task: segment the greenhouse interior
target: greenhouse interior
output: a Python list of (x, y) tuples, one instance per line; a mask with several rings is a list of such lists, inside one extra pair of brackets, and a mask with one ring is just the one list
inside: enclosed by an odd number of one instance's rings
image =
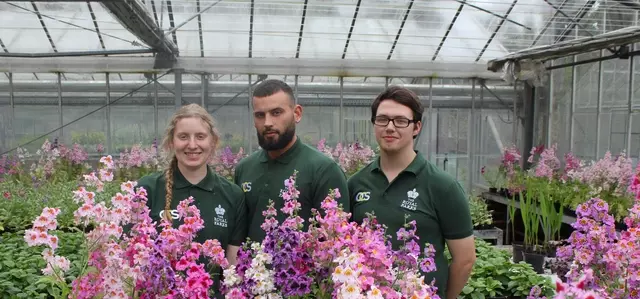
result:
[[(0, 1), (0, 194), (0, 298), (156, 298), (173, 287), (158, 284), (155, 293), (140, 291), (144, 279), (91, 264), (93, 253), (104, 250), (89, 246), (90, 229), (77, 223), (82, 204), (75, 198), (78, 186), (90, 187), (109, 208), (121, 184), (163, 169), (157, 151), (172, 115), (185, 104), (199, 104), (212, 116), (220, 136), (212, 167), (233, 183), (235, 164), (260, 148), (254, 125), (252, 89), (265, 80), (279, 79), (291, 86), (304, 112), (295, 132), (300, 140), (332, 157), (349, 178), (377, 158), (380, 150), (372, 121), (371, 103), (389, 86), (402, 86), (416, 93), (423, 105), (422, 128), (413, 143), (417, 153), (459, 182), (467, 197), (474, 228), (476, 261), (458, 298), (640, 298), (640, 233), (640, 205), (635, 205), (640, 196), (640, 83), (636, 83), (640, 0), (104, 0)], [(28, 237), (49, 207), (59, 208), (55, 241), (29, 242)], [(106, 156), (114, 160), (111, 180), (95, 184)], [(375, 298), (372, 285), (360, 286), (356, 293), (327, 298)], [(101, 283), (111, 275), (130, 288), (128, 294), (109, 293), (116, 287)], [(290, 298), (276, 282), (270, 298)], [(250, 298), (267, 294), (250, 293), (235, 297), (227, 289), (226, 298)], [(128, 241), (114, 234), (112, 242), (120, 246)], [(194, 295), (172, 293), (175, 298), (205, 298)], [(437, 298), (403, 293), (400, 298)], [(179, 280), (191, 275), (175, 270)], [(101, 228), (97, 218), (88, 226)], [(87, 275), (86, 267), (98, 270)], [(337, 281), (328, 288), (339, 289)]]

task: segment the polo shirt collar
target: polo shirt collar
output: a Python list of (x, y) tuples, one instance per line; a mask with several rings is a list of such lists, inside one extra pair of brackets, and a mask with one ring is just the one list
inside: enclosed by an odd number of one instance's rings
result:
[(210, 167), (207, 167), (207, 173), (203, 180), (196, 184), (195, 185), (189, 182), (183, 175), (177, 167), (174, 170), (174, 188), (178, 189), (185, 188), (192, 186), (197, 187), (206, 191), (212, 192), (214, 190), (215, 182), (215, 177)]
[(299, 137), (297, 137), (296, 140), (291, 148), (290, 148), (285, 152), (281, 155), (273, 159), (270, 158), (267, 151), (263, 149), (260, 158), (260, 162), (265, 163), (271, 160), (285, 164), (287, 164), (291, 161), (292, 161), (295, 156), (296, 158), (296, 154), (302, 146), (301, 141)]
[[(426, 161), (422, 155), (419, 151), (413, 150), (416, 154), (415, 158), (413, 160), (402, 172), (407, 172), (412, 173), (416, 175), (420, 172), (426, 163)], [(373, 162), (371, 170), (371, 172), (377, 171), (378, 172), (382, 172), (382, 170), (380, 166), (380, 156), (378, 156)]]

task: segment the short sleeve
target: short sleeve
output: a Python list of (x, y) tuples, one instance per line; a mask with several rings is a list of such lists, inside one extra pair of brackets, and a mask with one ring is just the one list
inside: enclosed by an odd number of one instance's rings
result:
[(331, 189), (338, 189), (341, 197), (337, 200), (338, 204), (342, 204), (343, 211), (347, 212), (351, 211), (349, 197), (350, 196), (347, 184), (347, 179), (345, 174), (336, 162), (331, 161), (330, 163), (327, 163), (321, 167), (316, 177), (315, 183), (316, 182), (313, 202), (314, 206), (318, 211), (322, 211), (321, 206), (322, 201), (327, 197)]
[(236, 215), (235, 220), (233, 231), (231, 233), (229, 245), (240, 246), (245, 242), (248, 235), (248, 208), (246, 204), (245, 195), (242, 190), (238, 188), (233, 199), (235, 204), (235, 211)]
[(445, 193), (441, 194), (440, 199), (436, 203), (436, 207), (442, 233), (445, 239), (452, 240), (465, 238), (473, 235), (473, 226), (467, 196), (460, 184), (456, 181), (454, 181), (449, 188), (445, 189)]

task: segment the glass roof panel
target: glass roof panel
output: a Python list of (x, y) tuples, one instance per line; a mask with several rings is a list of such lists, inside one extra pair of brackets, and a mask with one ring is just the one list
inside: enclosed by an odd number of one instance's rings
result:
[[(518, 0), (509, 13), (513, 0), (415, 0), (390, 59), (456, 62), (483, 62), (520, 50), (584, 36), (595, 35), (633, 25), (633, 11), (615, 2), (579, 0)], [(205, 57), (296, 57), (304, 3), (300, 0), (255, 0), (251, 49), (249, 48), (251, 0), (218, 1), (214, 0), (200, 0), (199, 10), (213, 6), (202, 14), (202, 26), (203, 50), (200, 44), (200, 34), (197, 16), (176, 30), (177, 44), (181, 56), (201, 56), (202, 49)], [(146, 49), (134, 35), (127, 30), (98, 2), (18, 2), (0, 2), (0, 39), (8, 52), (23, 53), (40, 53), (53, 52), (52, 42), (58, 52), (77, 51), (98, 51), (103, 49), (90, 10), (92, 10), (106, 50)], [(344, 59), (387, 59), (408, 7), (410, 0), (370, 0), (361, 2), (350, 39), (349, 34), (358, 0), (309, 0), (299, 52), (299, 58), (318, 58), (341, 59), (348, 39), (349, 44)], [(172, 0), (170, 11), (166, 1), (154, 1), (154, 10), (151, 1), (143, 1), (150, 15), (166, 31), (183, 23), (199, 12), (195, 0)], [(578, 13), (586, 11), (575, 30), (571, 30)], [(50, 42), (35, 11), (36, 7), (51, 38)], [(596, 3), (589, 9), (583, 9), (586, 3)], [(465, 3), (460, 14), (456, 14), (461, 3)], [(170, 33), (167, 38), (174, 40)]]
[(391, 59), (425, 60), (430, 61), (442, 37), (440, 28), (450, 22), (452, 18), (445, 16), (450, 12), (447, 10), (440, 10), (439, 7), (446, 4), (441, 1), (416, 1), (413, 6), (401, 33)]
[(252, 57), (295, 57), (303, 6), (303, 2), (295, 0), (278, 0), (277, 2), (269, 3), (265, 3), (262, 1), (256, 2), (254, 8), (253, 33)]
[[(138, 49), (148, 48), (131, 33), (100, 4), (92, 2), (91, 5), (95, 15), (97, 23), (107, 50)], [(150, 54), (136, 54), (137, 56), (144, 55), (152, 55)]]
[(52, 39), (52, 43), (56, 48), (57, 52), (82, 51), (99, 51), (103, 50), (89, 11), (86, 3), (67, 3), (61, 2), (59, 3), (36, 3), (38, 10), (43, 17), (43, 21)]
[[(221, 2), (202, 14), (203, 32), (203, 38), (205, 57), (248, 57), (249, 47), (249, 20), (250, 4), (246, 1), (242, 2)], [(201, 1), (201, 7), (206, 7), (213, 3), (213, 0)]]
[(3, 42), (9, 52), (16, 53), (36, 52), (41, 53), (54, 52), (51, 47), (36, 15), (30, 12), (33, 8), (29, 2), (8, 2), (4, 3), (0, 3), (0, 38)]
[[(497, 45), (502, 47), (509, 52), (513, 52), (537, 46), (545, 45), (554, 43), (560, 34), (571, 24), (571, 20), (588, 0), (582, 0), (566, 1), (563, 6), (561, 1), (550, 1), (548, 4), (542, 1), (530, 0), (531, 1), (518, 2), (514, 7), (492, 41), (490, 47)], [(487, 30), (493, 33), (499, 26), (501, 18), (479, 11), (476, 14), (477, 19), (487, 25)], [(483, 61), (501, 56), (503, 55), (499, 53), (491, 53), (489, 50), (483, 54)], [(495, 4), (488, 5), (484, 3), (483, 7), (492, 11)], [(507, 3), (499, 6), (497, 9), (503, 9), (505, 4), (508, 8), (512, 3)], [(506, 15), (506, 11), (498, 13), (501, 15)], [(573, 36), (567, 38), (573, 40)]]
[[(437, 59), (442, 61), (475, 62), (493, 32), (488, 28), (489, 24), (483, 17), (492, 15), (472, 7), (465, 5), (451, 29), (438, 55)], [(477, 3), (480, 1), (475, 1), (474, 5), (491, 11), (500, 15), (504, 15), (509, 4), (505, 4), (508, 0), (497, 1), (484, 3)], [(499, 43), (492, 43), (485, 51), (481, 57), (481, 61), (485, 61), (495, 57), (507, 55), (508, 51)], [(458, 2), (451, 2), (447, 5), (448, 17), (446, 17), (449, 21), (442, 24), (443, 27), (440, 36), (444, 36), (449, 25), (460, 5)]]
[(346, 59), (386, 59), (390, 51), (398, 31), (401, 25), (403, 17), (408, 5), (408, 1), (404, 0), (390, 1), (365, 1), (361, 5), (347, 52)]
[(341, 58), (345, 45), (355, 9), (356, 0), (343, 0), (339, 2), (333, 3), (329, 1), (309, 0), (300, 52), (300, 58), (330, 58), (337, 59)]
[[(200, 39), (198, 21), (197, 17), (191, 20), (180, 27), (176, 32), (177, 45), (181, 56), (201, 56)], [(179, 26), (198, 13), (198, 8), (195, 1), (188, 2), (179, 2), (183, 6), (173, 7), (174, 26)], [(170, 25), (166, 20), (164, 25)], [(170, 34), (168, 39), (173, 40)], [(199, 9), (203, 9), (202, 4)], [(167, 29), (171, 26), (165, 26)]]

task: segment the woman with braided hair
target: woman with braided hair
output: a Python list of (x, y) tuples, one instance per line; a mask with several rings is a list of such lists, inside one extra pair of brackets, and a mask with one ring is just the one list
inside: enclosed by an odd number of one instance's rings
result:
[(197, 233), (195, 242), (203, 242), (208, 239), (217, 239), (226, 250), (227, 258), (231, 264), (235, 264), (239, 247), (246, 238), (247, 234), (247, 209), (242, 189), (216, 173), (208, 166), (207, 161), (214, 155), (219, 139), (212, 117), (204, 108), (196, 104), (190, 104), (182, 107), (173, 115), (168, 124), (162, 144), (162, 148), (167, 152), (169, 161), (167, 168), (163, 171), (148, 175), (138, 180), (138, 187), (144, 187), (146, 191), (152, 220), (158, 223), (164, 218), (173, 222), (174, 226), (180, 225), (177, 220), (178, 214), (176, 209), (179, 202), (191, 196), (194, 200), (194, 204), (200, 211), (205, 227)]

